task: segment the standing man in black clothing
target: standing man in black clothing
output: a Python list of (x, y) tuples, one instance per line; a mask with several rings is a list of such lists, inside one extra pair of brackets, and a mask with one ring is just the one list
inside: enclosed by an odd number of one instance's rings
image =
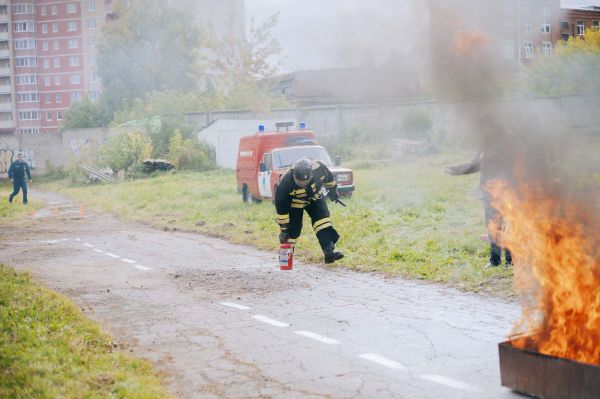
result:
[[(515, 147), (514, 138), (509, 136), (508, 132), (493, 115), (486, 114), (481, 116), (479, 122), (483, 137), (483, 146), (475, 158), (470, 162), (466, 164), (445, 167), (445, 171), (451, 175), (465, 175), (480, 172), (480, 187), (482, 191), (484, 205), (486, 226), (489, 228), (502, 230), (504, 226), (502, 215), (492, 206), (490, 195), (484, 188), (489, 181), (496, 179), (504, 180), (510, 184), (514, 183), (513, 170), (515, 166), (515, 159), (517, 151)], [(496, 237), (500, 236), (499, 231), (489, 233), (491, 248), (490, 262), (485, 267), (498, 267), (501, 262), (502, 248), (505, 252), (506, 267), (510, 267), (512, 263), (512, 256), (510, 250), (502, 247), (502, 243), (496, 242)]]
[(325, 263), (332, 263), (344, 257), (343, 253), (335, 251), (335, 245), (340, 237), (332, 224), (325, 196), (329, 196), (333, 202), (339, 198), (335, 177), (327, 167), (322, 162), (302, 158), (294, 163), (291, 169), (283, 175), (275, 195), (275, 203), (277, 214), (277, 220), (281, 231), (279, 237), (281, 243), (288, 242), (294, 244), (301, 234), (304, 210), (308, 213), (312, 221), (312, 225), (324, 254)]
[(22, 188), (23, 194), (23, 204), (27, 204), (27, 186), (25, 177), (27, 177), (31, 183), (32, 178), (29, 166), (23, 159), (23, 154), (19, 153), (17, 156), (17, 160), (12, 163), (8, 171), (8, 176), (13, 182), (13, 191), (9, 197), (9, 202), (12, 203), (13, 199), (19, 192)]

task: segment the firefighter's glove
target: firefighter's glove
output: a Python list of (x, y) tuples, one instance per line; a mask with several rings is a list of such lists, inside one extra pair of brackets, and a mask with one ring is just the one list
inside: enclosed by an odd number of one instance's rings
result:
[(289, 225), (287, 224), (286, 224), (279, 226), (281, 227), (281, 231), (279, 235), (279, 240), (281, 244), (288, 242), (288, 241), (290, 237), (289, 230)]
[(339, 199), (339, 194), (337, 190), (337, 188), (333, 187), (335, 188), (330, 189), (328, 194), (329, 198), (332, 202), (334, 202)]

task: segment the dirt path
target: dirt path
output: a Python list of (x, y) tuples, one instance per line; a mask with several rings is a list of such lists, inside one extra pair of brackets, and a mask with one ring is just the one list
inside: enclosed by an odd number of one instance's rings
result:
[(0, 234), (0, 261), (21, 270), (27, 270), (48, 286), (71, 297), (88, 314), (135, 354), (150, 359), (166, 374), (168, 385), (177, 398), (244, 398), (267, 397), (314, 398), (501, 398), (517, 396), (499, 385), (497, 343), (502, 341), (520, 312), (516, 305), (432, 285), (338, 270), (328, 270), (312, 265), (297, 265), (293, 272), (279, 272), (275, 255), (194, 234), (158, 231), (139, 224), (124, 224), (112, 216), (86, 212), (79, 206), (57, 195), (33, 192), (32, 196), (47, 200), (46, 208), (26, 220), (3, 228)]

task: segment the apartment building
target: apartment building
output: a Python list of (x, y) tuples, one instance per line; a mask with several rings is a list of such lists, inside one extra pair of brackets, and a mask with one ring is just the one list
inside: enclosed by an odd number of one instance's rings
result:
[(0, 134), (12, 133), (15, 129), (15, 109), (12, 79), (13, 74), (11, 66), (12, 51), (11, 40), (11, 14), (7, 0), (0, 0)]
[(596, 6), (564, 7), (561, 11), (560, 25), (561, 39), (566, 41), (571, 37), (582, 37), (586, 29), (600, 30), (600, 5)]
[(58, 131), (64, 113), (71, 105), (87, 96), (92, 100), (98, 100), (101, 88), (96, 69), (96, 47), (101, 27), (106, 18), (106, 8), (110, 6), (109, 1), (101, 0), (22, 0), (0, 1), (0, 132), (13, 132), (19, 134), (53, 133)]
[(491, 2), (476, 0), (430, 0), (431, 34), (433, 39), (437, 38), (448, 39), (440, 29), (449, 28), (456, 32), (466, 33), (472, 32), (492, 48), (499, 58), (503, 58), (508, 66), (517, 69), (523, 64), (527, 64), (536, 57), (552, 55), (555, 41), (560, 39), (559, 23), (560, 17), (560, 0), (500, 0)]
[(537, 57), (548, 57), (552, 55), (554, 45), (560, 38), (559, 26), (560, 12), (560, 0), (507, 0), (503, 6), (503, 20), (506, 39), (504, 50), (504, 56), (509, 59), (515, 59), (519, 64), (524, 63), (526, 64)]

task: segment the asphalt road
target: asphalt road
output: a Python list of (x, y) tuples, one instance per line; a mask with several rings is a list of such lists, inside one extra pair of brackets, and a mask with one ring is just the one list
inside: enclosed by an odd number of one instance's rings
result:
[(497, 344), (505, 339), (520, 311), (518, 305), (434, 285), (342, 270), (328, 270), (316, 265), (296, 264), (293, 271), (278, 271), (277, 255), (194, 234), (160, 231), (137, 223), (126, 224), (109, 215), (95, 214), (59, 196), (34, 192), (30, 195), (47, 200), (46, 208), (0, 232), (0, 261), (21, 270), (28, 270), (45, 285), (71, 297), (91, 318), (97, 321), (128, 350), (155, 363), (176, 397), (193, 398), (507, 398), (520, 396), (500, 386)]

